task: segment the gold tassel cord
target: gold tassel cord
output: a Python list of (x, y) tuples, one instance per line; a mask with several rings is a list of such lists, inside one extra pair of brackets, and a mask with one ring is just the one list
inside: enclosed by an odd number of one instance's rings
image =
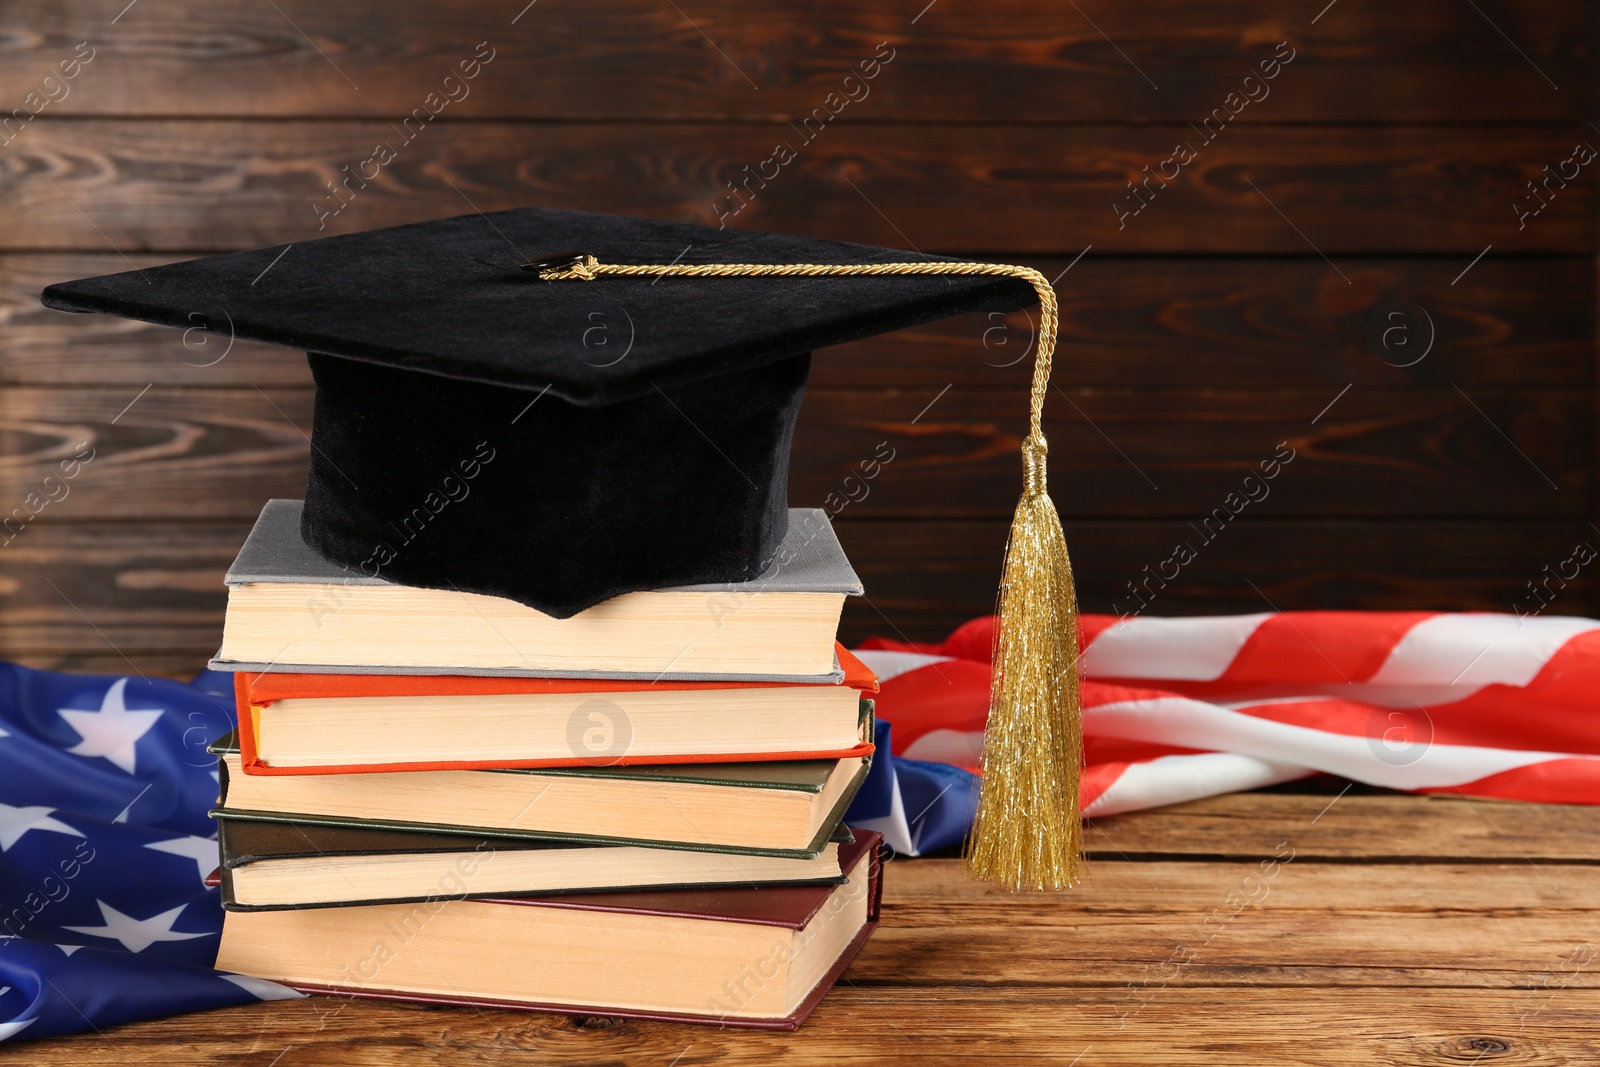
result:
[(1041, 423), (1057, 335), (1058, 307), (1052, 285), (1037, 270), (1015, 265), (943, 261), (861, 264), (699, 264), (633, 265), (600, 263), (592, 255), (564, 254), (524, 264), (544, 279), (593, 281), (603, 276), (746, 277), (830, 277), (920, 275), (1006, 276), (1029, 282), (1038, 296), (1041, 316), (1030, 397), (1030, 431), (1022, 446), (1024, 486), (1009, 535), (998, 606), (989, 715), (986, 723), (980, 800), (967, 846), (967, 865), (973, 877), (1014, 889), (1063, 889), (1077, 883), (1083, 866), (1079, 787), (1083, 756), (1078, 668), (1077, 603), (1061, 522), (1046, 489), (1047, 446)]

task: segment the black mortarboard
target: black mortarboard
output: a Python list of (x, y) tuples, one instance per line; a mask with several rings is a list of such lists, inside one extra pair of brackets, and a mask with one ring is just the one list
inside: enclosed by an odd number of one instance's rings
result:
[(1060, 887), (1076, 880), (1081, 847), (1077, 792), (1081, 757), (1075, 596), (1059, 519), (1046, 491), (1043, 416), (1058, 312), (1050, 283), (1032, 268), (948, 261), (859, 245), (594, 214), (526, 209), (411, 225), (53, 285), (42, 294), (46, 307), (101, 312), (187, 329), (197, 326), (307, 350), (317, 391), (302, 537), (328, 560), (377, 578), (509, 597), (561, 618), (629, 590), (747, 580), (768, 567), (786, 531), (788, 452), (813, 349), (953, 315), (1042, 304), (1020, 499), (1003, 571), (982, 792), (969, 851), (975, 874), (1011, 886)]
[(788, 451), (813, 349), (965, 312), (1015, 309), (1034, 300), (1028, 284), (1006, 277), (727, 278), (712, 282), (666, 277), (614, 278), (599, 286), (547, 281), (518, 265), (552, 249), (573, 249), (611, 263), (866, 263), (931, 259), (862, 245), (590, 213), (521, 209), (403, 226), (51, 285), (42, 296), (48, 308), (113, 314), (184, 329), (204, 321), (213, 331), (307, 350), (317, 387), (303, 537), (331, 561), (405, 584), (459, 589), (509, 597), (561, 618), (629, 590), (750, 579), (767, 567), (786, 531)]

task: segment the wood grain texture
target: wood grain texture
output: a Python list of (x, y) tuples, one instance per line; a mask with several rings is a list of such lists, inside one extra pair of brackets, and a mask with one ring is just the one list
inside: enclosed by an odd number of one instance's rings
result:
[[(1141, 598), (1128, 590), (1129, 582), (1156, 591), (1142, 610), (1149, 615), (1226, 614), (1303, 609), (1534, 611), (1538, 603), (1527, 586), (1569, 557), (1578, 544), (1598, 545), (1600, 536), (1586, 521), (1464, 521), (1385, 519), (1366, 521), (1262, 520), (1247, 515), (1203, 546), (1185, 520), (1066, 520), (1066, 532), (1082, 609), (1114, 615), (1140, 611)], [(847, 642), (874, 636), (937, 642), (968, 619), (994, 612), (1008, 521), (880, 521), (855, 519), (846, 511), (835, 526), (868, 594), (847, 604), (842, 628)], [(1559, 591), (1546, 612), (1567, 614), (1594, 613), (1595, 575), (1587, 572)], [(1198, 557), (1167, 584), (1142, 585), (1182, 541), (1195, 544)]]
[[(1545, 807), (1486, 803), (1506, 837), (1482, 842), (1489, 862), (1410, 861), (1416, 848), (1471, 848), (1488, 820), (1475, 804), (1411, 797), (1292, 797), (1249, 795), (1106, 820), (1103, 834), (1130, 843), (1203, 831), (1239, 860), (1098, 859), (1087, 882), (1072, 892), (1021, 897), (967, 881), (958, 860), (898, 860), (886, 865), (883, 926), (806, 1027), (793, 1036), (733, 1032), (590, 1017), (540, 1016), (318, 998), (224, 1010), (206, 1018), (163, 1020), (29, 1047), (30, 1063), (62, 1066), (104, 1062), (165, 1064), (170, 1056), (269, 1063), (277, 1055), (305, 1064), (462, 1064), (487, 1058), (572, 1063), (654, 1062), (839, 1064), (892, 1062), (965, 1063), (980, 1049), (984, 1062), (1236, 1064), (1283, 1062), (1291, 1039), (1294, 1063), (1456, 1065), (1490, 1057), (1525, 1063), (1585, 1062), (1599, 1051), (1589, 1019), (1600, 1006), (1592, 958), (1589, 903), (1600, 882), (1592, 818), (1516, 822), (1507, 812), (1547, 814)], [(1355, 862), (1320, 862), (1329, 850)]]
[[(1200, 522), (1275, 455), (1290, 457), (1249, 507), (1255, 516), (1587, 515), (1594, 426), (1591, 400), (1583, 392), (1420, 390), (1405, 392), (1340, 391), (1130, 391), (1054, 389), (1047, 399), (1045, 429), (1051, 445), (1051, 490), (1062, 516), (1180, 516)], [(1026, 429), (1025, 403), (1013, 392), (953, 388), (941, 396), (933, 388), (892, 392), (811, 390), (796, 436), (791, 499), (804, 503), (854, 491), (853, 516), (1009, 517), (1022, 486), (1017, 451)], [(894, 454), (877, 478), (862, 486), (859, 468), (885, 441)]]
[[(1155, 598), (1144, 597), (1148, 614), (1233, 614), (1276, 609), (1441, 609), (1445, 611), (1533, 611), (1537, 606), (1527, 584), (1570, 556), (1575, 544), (1597, 544), (1595, 531), (1583, 522), (1421, 522), (1389, 519), (1370, 522), (1292, 522), (1245, 518), (1207, 544), (1199, 544), (1186, 522), (1066, 520), (1067, 541), (1083, 610), (1109, 614), (1135, 613), (1141, 601), (1127, 586), (1144, 582), (1186, 537), (1197, 547), (1197, 558), (1164, 588), (1154, 581)], [(940, 640), (968, 618), (993, 612), (1008, 523), (841, 521), (837, 533), (867, 588), (867, 601), (850, 601), (845, 610), (845, 632), (851, 640), (903, 632), (916, 640)], [(1595, 588), (1593, 574), (1585, 574), (1560, 591), (1547, 612), (1587, 615)]]
[[(312, 394), (307, 390), (267, 392), (259, 389), (197, 390), (163, 387), (140, 390), (130, 386), (117, 389), (6, 390), (0, 401), (0, 486), (4, 487), (7, 513), (17, 518), (16, 507), (38, 512), (33, 522), (141, 517), (254, 519), (267, 497), (304, 495)], [(60, 462), (83, 452), (86, 444), (93, 455), (65, 485), (65, 494), (58, 502), (30, 503), (49, 491), (45, 478), (56, 474)]]
[[(5, 149), (0, 195), (8, 247), (93, 251), (228, 250), (528, 204), (676, 218), (948, 252), (1075, 255), (1087, 245), (1112, 251), (1362, 255), (1405, 252), (1461, 255), (1459, 270), (1490, 243), (1500, 252), (1592, 253), (1596, 246), (1593, 182), (1571, 183), (1521, 229), (1513, 205), (1532, 195), (1524, 184), (1569, 156), (1578, 133), (1568, 129), (1473, 126), (1229, 126), (1209, 145), (1188, 126), (1012, 126), (987, 123), (826, 127), (809, 144), (791, 129), (709, 124), (436, 122), (410, 140), (391, 122), (41, 119)], [(1188, 140), (1199, 155), (1165, 189), (1152, 186), (1140, 215), (1118, 219), (1136, 206), (1127, 185)], [(799, 154), (763, 187), (753, 183), (742, 208), (725, 185), (771, 156), (782, 141)], [(382, 142), (396, 157), (367, 182), (356, 177), (342, 199), (328, 187), (371, 157)]]
[(201, 312), (183, 330), (161, 327), (105, 315), (69, 314), (44, 308), (38, 297), (49, 283), (152, 267), (186, 257), (138, 256), (126, 260), (111, 251), (92, 253), (0, 254), (0, 382), (7, 385), (128, 386), (135, 392), (150, 384), (197, 387), (312, 386), (304, 352), (229, 338), (225, 319)]
[[(1323, 796), (1268, 793), (1224, 795), (1147, 811), (1091, 820), (1085, 840), (1093, 857), (1129, 861), (1155, 858), (1256, 859), (1271, 857), (1290, 831), (1297, 861), (1378, 861), (1433, 864), (1521, 864), (1548, 874), (1552, 864), (1593, 863), (1600, 859), (1600, 809), (1592, 806), (1519, 803), (1448, 796), (1362, 795)], [(1473, 886), (1480, 883), (1468, 872), (1460, 880)]]
[[(1369, 392), (1353, 389), (1341, 399), (1329, 391), (1207, 392), (1203, 405), (1183, 391), (1055, 390), (1046, 409), (1054, 493), (1065, 517), (1178, 516), (1199, 522), (1219, 508), (1259, 516), (1579, 516), (1588, 514), (1594, 421), (1588, 394), (1567, 390)], [(87, 444), (95, 455), (74, 480), (75, 497), (43, 510), (42, 521), (128, 517), (254, 518), (266, 497), (303, 495), (312, 397), (306, 389), (113, 389), (10, 388), (0, 400), (0, 498), (20, 502), (67, 455)], [(1020, 489), (1018, 451), (1026, 420), (1026, 398), (1014, 389), (811, 390), (796, 434), (790, 500), (799, 507), (849, 500), (852, 517), (914, 516), (938, 518), (1009, 517)], [(1266, 484), (1244, 482), (1275, 456), (1291, 457)], [(860, 463), (892, 454), (874, 480), (862, 482)], [(1239, 507), (1246, 492), (1259, 499)]]
[[(1457, 263), (1424, 257), (1355, 260), (1341, 266), (1352, 285), (1316, 256), (1294, 258), (1104, 257), (1091, 253), (1082, 260), (1027, 257), (1023, 261), (1060, 280), (1061, 342), (1053, 380), (1062, 387), (1173, 388), (1382, 387), (1591, 386), (1594, 259), (1488, 256), (1455, 284)], [(244, 341), (229, 346), (225, 325), (200, 315), (186, 332), (103, 316), (68, 315), (42, 308), (38, 292), (55, 281), (126, 271), (130, 264), (112, 252), (0, 254), (0, 381), (7, 384), (243, 386), (310, 385), (302, 353)], [(813, 360), (812, 385), (842, 388), (964, 385), (1026, 389), (1036, 316), (1020, 312), (1010, 316), (972, 315), (822, 351)], [(131, 256), (140, 269), (171, 261), (172, 256)], [(1425, 310), (1385, 318), (1402, 298)], [(1370, 323), (1395, 330), (1386, 349), (1381, 330), (1369, 338)]]
[[(1587, 389), (1593, 381), (1592, 259), (1488, 256), (1458, 282), (1455, 261), (1424, 258), (1356, 260), (1341, 265), (1344, 276), (1318, 258), (1102, 257), (1092, 251), (1079, 262), (1058, 258), (1024, 260), (1057, 282), (1061, 313), (1059, 345), (1051, 381), (1062, 387), (1237, 389), (1358, 386), (1383, 388), (1568, 385)], [(816, 353), (811, 382), (817, 386), (1027, 386), (1037, 313), (974, 315)]]
[(0, 658), (33, 666), (100, 672), (192, 676), (220, 646), (222, 613), (227, 599), (222, 579), (249, 530), (249, 524), (71, 523), (29, 526), (0, 549)]
[(458, 102), (459, 114), (479, 118), (768, 120), (809, 113), (886, 40), (895, 57), (840, 120), (1142, 121), (1191, 119), (1215, 105), (1284, 40), (1296, 51), (1268, 97), (1239, 116), (1250, 121), (1410, 121), (1472, 117), (1519, 122), (1586, 118), (1580, 88), (1592, 81), (1591, 29), (1579, 0), (1497, 4), (1493, 19), (1528, 57), (1525, 61), (1485, 20), (1441, 0), (1394, 6), (1371, 0), (1342, 0), (1337, 18), (1290, 12), (1265, 0), (1227, 0), (1201, 7), (1162, 0), (1085, 0), (1077, 8), (1017, 0), (962, 7), (847, 3), (843, 0), (751, 6), (726, 1), (660, 5), (634, 0), (582, 3), (544, 0), (514, 20), (523, 5), (389, 5), (370, 0), (325, 6), (297, 0), (235, 10), (192, 0), (147, 0), (108, 28), (115, 4), (99, 19), (75, 7), (30, 0), (7, 5), (6, 22), (29, 31), (0, 38), (0, 99), (20, 99), (87, 35), (98, 52), (57, 105), (64, 115), (404, 115), (485, 40), (496, 55)]
[[(849, 972), (856, 986), (1080, 986), (1133, 985), (1138, 989), (1130, 1011), (1163, 985), (1301, 987), (1301, 994), (1323, 996), (1332, 987), (1387, 985), (1499, 988), (1515, 997), (1524, 990), (1536, 959), (1558, 961), (1574, 947), (1574, 931), (1592, 921), (1585, 897), (1600, 888), (1600, 868), (1590, 865), (1537, 867), (1516, 858), (1506, 865), (1318, 865), (1299, 859), (1291, 829), (1259, 861), (1246, 863), (1099, 862), (1084, 885), (1057, 898), (1020, 901), (1014, 894), (969, 886), (961, 870), (910, 861), (889, 872), (902, 883), (886, 894), (883, 928)], [(1600, 969), (1580, 969), (1566, 977), (1565, 991), (1600, 988)], [(1515, 938), (1516, 950), (1469, 948), (1498, 937)], [(1179, 966), (1162, 971), (1177, 952)]]
[(1391, 982), (1361, 990), (1216, 989), (1169, 986), (1129, 1019), (1124, 1014), (1138, 1004), (1128, 987), (1079, 989), (878, 988), (853, 986), (846, 978), (798, 1034), (762, 1034), (594, 1018), (469, 1011), (322, 999), (256, 1005), (208, 1013), (202, 1026), (184, 1018), (131, 1025), (94, 1035), (29, 1046), (12, 1054), (38, 1067), (230, 1062), (268, 1067), (278, 1055), (298, 1067), (457, 1067), (488, 1062), (596, 1065), (668, 1063), (826, 1065), (903, 1063), (963, 1067), (981, 1051), (984, 1063), (1094, 1067), (1233, 1067), (1290, 1062), (1307, 1067), (1358, 1067), (1401, 1062), (1409, 1067), (1454, 1067), (1479, 1061), (1535, 1065), (1588, 1063), (1600, 1055), (1592, 1018), (1600, 1008), (1600, 992), (1582, 989), (1514, 991), (1503, 989), (1418, 989)]

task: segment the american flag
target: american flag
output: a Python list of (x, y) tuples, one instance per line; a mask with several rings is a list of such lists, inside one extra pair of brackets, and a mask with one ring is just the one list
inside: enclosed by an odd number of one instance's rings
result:
[[(1586, 618), (1485, 613), (1379, 612), (1289, 612), (1232, 616), (1172, 618), (1085, 615), (1080, 627), (1086, 765), (1080, 797), (1086, 816), (1109, 815), (1279, 783), (1322, 773), (1398, 790), (1563, 803), (1600, 803), (1600, 622)], [(903, 788), (879, 782), (870, 816), (858, 803), (855, 819), (880, 831), (899, 853), (913, 855), (960, 842), (973, 798), (975, 778), (951, 784), (949, 767), (977, 768), (986, 713), (993, 618), (980, 618), (960, 628), (941, 644), (921, 646), (874, 639), (856, 653), (880, 676), (879, 715), (893, 724), (894, 773)]]
[(0, 663), (0, 1028), (0, 1040), (26, 1040), (113, 1026), (119, 1023), (227, 1005), (300, 996), (281, 985), (214, 970), (222, 918), (216, 892), (202, 883), (218, 862), (215, 825), (207, 815), (217, 799), (216, 765), (205, 744), (232, 728), (231, 690), (215, 685), (218, 675), (194, 685), (156, 679), (55, 674)]

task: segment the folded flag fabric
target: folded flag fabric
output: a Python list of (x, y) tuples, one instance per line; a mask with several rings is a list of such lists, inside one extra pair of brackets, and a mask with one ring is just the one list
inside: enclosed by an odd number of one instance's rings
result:
[[(891, 722), (879, 717), (876, 724), (876, 757), (845, 818), (850, 826), (883, 832), (886, 858), (898, 854), (913, 856), (961, 845), (970, 826), (977, 798), (978, 776), (972, 770), (950, 764), (893, 755), (895, 740)], [(985, 712), (987, 708), (987, 676), (985, 672), (983, 695)]]
[[(1088, 816), (1108, 815), (1287, 781), (1322, 772), (1393, 789), (1561, 803), (1600, 803), (1600, 622), (1586, 618), (1479, 613), (1377, 612), (1291, 612), (1221, 617), (1163, 618), (1083, 615), (1080, 637), (1086, 764), (1081, 800)], [(899, 853), (913, 855), (960, 839), (967, 814), (944, 799), (924, 812), (928, 762), (977, 769), (986, 713), (993, 619), (981, 618), (964, 625), (939, 645), (912, 645), (874, 638), (856, 653), (880, 676), (878, 714), (894, 724), (892, 772), (905, 784), (898, 799), (871, 793), (873, 824)], [(971, 781), (948, 789), (970, 805)]]
[(221, 1006), (300, 996), (285, 986), (213, 970), (222, 922), (217, 893), (202, 881), (217, 865), (216, 825), (206, 815), (217, 799), (216, 762), (206, 751), (206, 742), (232, 728), (232, 691), (156, 679), (57, 674), (0, 663), (0, 1022), (0, 1039), (25, 1040)]

